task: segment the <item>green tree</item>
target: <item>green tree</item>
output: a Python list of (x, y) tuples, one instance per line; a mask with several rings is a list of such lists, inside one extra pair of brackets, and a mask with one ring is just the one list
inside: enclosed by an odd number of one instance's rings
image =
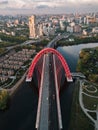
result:
[(8, 94), (7, 90), (0, 90), (0, 109), (3, 110), (7, 107), (7, 103), (9, 95)]

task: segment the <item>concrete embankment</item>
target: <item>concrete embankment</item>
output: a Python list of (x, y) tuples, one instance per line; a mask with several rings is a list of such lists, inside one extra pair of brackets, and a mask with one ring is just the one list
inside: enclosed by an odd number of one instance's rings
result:
[(17, 91), (18, 87), (22, 86), (21, 85), (25, 80), (26, 75), (28, 71), (29, 70), (27, 70), (18, 82), (13, 86), (11, 87), (13, 88), (7, 89), (7, 90), (10, 96), (11, 96)]

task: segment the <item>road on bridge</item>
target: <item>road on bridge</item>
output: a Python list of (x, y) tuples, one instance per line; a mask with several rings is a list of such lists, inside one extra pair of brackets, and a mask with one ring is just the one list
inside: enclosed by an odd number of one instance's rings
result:
[[(55, 81), (54, 76), (53, 59), (53, 54), (46, 54), (44, 55), (45, 59), (43, 62), (43, 67), (44, 65), (43, 70), (44, 68), (43, 72), (44, 72), (42, 75), (40, 92), (39, 96), (38, 111), (36, 124), (36, 128), (39, 130), (59, 130), (58, 119), (57, 107), (56, 92)], [(45, 60), (45, 64), (44, 62)]]

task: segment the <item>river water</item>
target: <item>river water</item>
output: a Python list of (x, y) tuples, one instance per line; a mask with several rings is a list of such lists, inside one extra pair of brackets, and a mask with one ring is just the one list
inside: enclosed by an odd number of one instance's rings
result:
[(70, 46), (58, 47), (58, 49), (57, 50), (63, 55), (67, 62), (71, 71), (71, 72), (75, 72), (76, 70), (77, 63), (79, 56), (79, 51), (80, 53), (81, 49), (86, 48), (90, 48), (97, 47), (98, 45), (98, 43), (88, 43), (90, 44), (86, 44), (76, 45)]
[[(10, 105), (10, 107), (5, 111), (4, 112), (0, 111), (0, 130), (35, 130), (35, 123), (37, 108), (38, 96), (31, 87), (31, 86), (24, 82), (18, 89), (11, 100)], [(65, 58), (71, 70), (71, 72), (75, 72), (76, 70), (77, 61), (79, 56), (79, 53), (82, 48), (90, 48), (98, 46), (98, 43), (92, 43), (90, 44), (85, 44), (73, 46), (63, 47), (58, 47), (58, 49), (62, 54)], [(72, 99), (73, 98), (72, 95), (74, 87), (74, 83), (70, 83), (68, 88), (68, 85), (66, 88), (62, 93), (60, 97), (61, 105), (62, 116), (63, 122), (63, 130), (68, 130), (68, 127), (70, 119), (70, 115)]]

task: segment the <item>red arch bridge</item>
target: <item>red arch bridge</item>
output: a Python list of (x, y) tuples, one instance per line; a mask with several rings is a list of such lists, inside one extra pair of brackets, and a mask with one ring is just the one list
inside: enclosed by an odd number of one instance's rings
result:
[(56, 69), (57, 71), (56, 72), (58, 76), (59, 76), (62, 69), (64, 69), (66, 76), (68, 82), (72, 82), (73, 80), (72, 81), (72, 76), (70, 70), (66, 61), (62, 55), (56, 50), (52, 48), (46, 48), (42, 50), (35, 56), (35, 57), (32, 62), (30, 67), (29, 68), (27, 76), (26, 81), (29, 82), (32, 80), (32, 76), (33, 76), (34, 69), (37, 69), (40, 75), (42, 72), (42, 68), (43, 56), (46, 54), (51, 53), (55, 55), (56, 56), (55, 60), (56, 58)]
[[(68, 82), (72, 82), (73, 81), (71, 73), (66, 61), (63, 57), (57, 50), (50, 48), (46, 48), (42, 50), (35, 56), (35, 57), (32, 62), (30, 67), (29, 68), (28, 73), (26, 79), (27, 82), (31, 82), (34, 75), (36, 72), (37, 82), (38, 80), (39, 96), (38, 107), (36, 121), (36, 129), (39, 130), (50, 130), (53, 128), (55, 129), (53, 130), (58, 130), (62, 129), (63, 126), (62, 123), (60, 104), (59, 96), (60, 86), (62, 80), (61, 80), (63, 75), (65, 76)], [(55, 108), (55, 112), (54, 110)], [(54, 125), (55, 123), (55, 127)], [(55, 116), (52, 116), (53, 115)]]

